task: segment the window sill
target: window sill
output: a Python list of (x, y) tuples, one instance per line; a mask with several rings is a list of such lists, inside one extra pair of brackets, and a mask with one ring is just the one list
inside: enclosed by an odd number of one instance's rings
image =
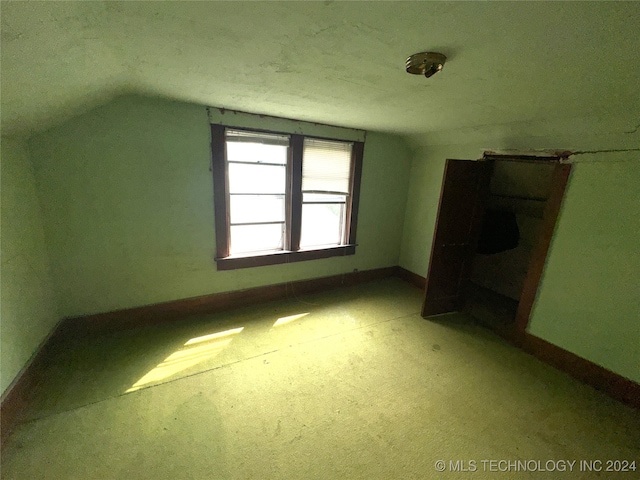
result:
[(247, 256), (233, 256), (216, 259), (217, 266), (217, 270), (228, 270), (280, 264), (319, 259), (340, 256), (346, 256), (355, 254), (356, 245), (342, 245), (340, 246), (309, 250), (291, 251), (281, 251), (270, 253)]

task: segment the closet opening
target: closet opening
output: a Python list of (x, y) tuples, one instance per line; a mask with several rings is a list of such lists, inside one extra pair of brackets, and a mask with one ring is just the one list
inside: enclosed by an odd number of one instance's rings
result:
[(485, 326), (505, 337), (517, 342), (526, 329), (556, 222), (571, 166), (561, 162), (563, 156), (542, 157), (486, 155), (479, 161), (447, 160), (443, 182), (426, 286), (422, 313), (423, 317), (456, 311), (466, 311)]

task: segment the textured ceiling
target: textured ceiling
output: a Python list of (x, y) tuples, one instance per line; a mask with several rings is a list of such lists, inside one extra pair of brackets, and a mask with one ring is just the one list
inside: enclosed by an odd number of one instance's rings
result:
[[(23, 135), (39, 131), (123, 93), (136, 92), (202, 104), (372, 130), (391, 131), (415, 137), (429, 135), (447, 140), (445, 132), (531, 128), (550, 131), (569, 119), (590, 123), (605, 120), (621, 130), (632, 130), (640, 123), (639, 64), (640, 2), (507, 2), (233, 2), (2, 2), (1, 100), (3, 133)], [(403, 72), (406, 56), (424, 50), (443, 51), (449, 58), (443, 71), (429, 80)]]

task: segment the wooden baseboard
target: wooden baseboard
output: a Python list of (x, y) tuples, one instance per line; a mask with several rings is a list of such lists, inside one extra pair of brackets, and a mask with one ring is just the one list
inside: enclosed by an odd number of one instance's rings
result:
[(59, 322), (45, 339), (40, 344), (31, 358), (19, 373), (2, 395), (0, 406), (0, 446), (3, 447), (15, 426), (19, 423), (21, 415), (29, 399), (31, 392), (35, 389), (42, 379), (42, 374), (51, 357), (58, 342), (60, 331), (61, 322)]
[[(396, 266), (319, 278), (253, 288), (245, 290), (220, 293), (134, 308), (86, 316), (64, 319), (41, 345), (32, 358), (3, 395), (0, 407), (1, 444), (4, 445), (11, 432), (19, 424), (21, 414), (29, 401), (30, 394), (38, 384), (50, 357), (63, 337), (78, 339), (87, 335), (113, 332), (161, 323), (197, 314), (208, 314), (248, 305), (287, 298), (292, 295), (308, 294), (393, 277), (398, 277), (419, 288), (424, 289), (426, 279), (403, 268)], [(551, 365), (627, 404), (640, 408), (640, 385), (532, 335), (525, 334), (517, 340), (522, 349)]]
[(331, 276), (252, 288), (244, 290), (213, 294), (134, 308), (78, 317), (63, 319), (36, 351), (32, 358), (3, 394), (0, 406), (0, 442), (3, 447), (13, 429), (19, 424), (21, 415), (29, 401), (31, 392), (37, 387), (49, 359), (63, 338), (71, 338), (77, 340), (90, 335), (109, 333), (162, 323), (198, 314), (209, 314), (244, 306), (276, 300), (285, 299), (291, 296), (318, 292), (398, 276), (398, 266), (353, 272)]
[(288, 298), (292, 295), (312, 293), (371, 281), (391, 277), (397, 275), (397, 266), (371, 270), (351, 272), (343, 274), (258, 287), (242, 290), (212, 294), (145, 306), (64, 319), (60, 328), (66, 334), (71, 334), (75, 337), (113, 332), (142, 327), (165, 322), (193, 315), (215, 313), (233, 308)]
[(640, 409), (640, 384), (636, 383), (609, 370), (531, 334), (525, 333), (521, 341), (521, 348), (541, 360), (585, 383), (607, 394), (613, 398)]
[[(506, 327), (501, 331), (496, 331), (497, 334), (538, 359), (603, 392), (613, 398), (636, 408), (640, 409), (640, 384), (574, 354), (529, 333), (517, 331), (514, 324), (513, 328)], [(401, 267), (398, 267), (398, 276), (411, 284), (424, 289), (426, 279)]]
[(406, 269), (402, 267), (397, 267), (397, 276), (402, 279), (420, 289), (424, 290), (426, 283), (426, 278), (421, 276)]

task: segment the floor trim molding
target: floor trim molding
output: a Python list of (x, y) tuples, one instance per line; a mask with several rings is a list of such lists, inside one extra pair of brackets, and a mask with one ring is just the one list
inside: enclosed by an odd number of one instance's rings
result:
[(19, 422), (23, 410), (28, 401), (30, 394), (37, 386), (41, 379), (40, 375), (47, 364), (48, 359), (51, 355), (55, 347), (60, 330), (61, 322), (59, 322), (46, 337), (45, 337), (29, 360), (10, 384), (2, 395), (0, 406), (0, 447), (4, 447), (6, 441), (9, 437), (12, 431)]
[(86, 335), (108, 333), (171, 321), (183, 317), (201, 314), (210, 314), (234, 308), (276, 300), (286, 299), (292, 295), (298, 295), (328, 290), (397, 276), (397, 266), (369, 270), (352, 272), (336, 275), (263, 286), (240, 290), (218, 293), (108, 312), (64, 319), (61, 325), (61, 331), (72, 333), (76, 337)]
[[(525, 332), (521, 334), (513, 329), (507, 329), (494, 332), (506, 340), (542, 361), (562, 371), (584, 383), (589, 385), (613, 398), (640, 410), (640, 384), (596, 364), (571, 352), (540, 338)], [(426, 278), (398, 266), (398, 276), (413, 285), (425, 287)]]
[(640, 384), (613, 372), (575, 354), (533, 335), (525, 333), (521, 341), (523, 350), (550, 365), (591, 386), (597, 390), (604, 392), (613, 398), (636, 408), (640, 409)]
[(402, 279), (420, 289), (424, 290), (426, 283), (426, 278), (419, 275), (404, 268), (399, 266), (398, 268), (397, 276)]
[(110, 333), (162, 323), (197, 314), (210, 314), (243, 306), (288, 298), (293, 294), (299, 295), (323, 291), (399, 276), (399, 267), (394, 266), (362, 271), (356, 271), (337, 275), (256, 287), (248, 289), (219, 293), (102, 313), (62, 319), (42, 342), (27, 364), (23, 368), (3, 394), (0, 406), (0, 446), (4, 446), (11, 433), (19, 423), (22, 412), (29, 401), (30, 393), (39, 383), (41, 373), (60, 339), (71, 337), (75, 339), (98, 334)]
[[(398, 266), (376, 269), (258, 287), (242, 290), (219, 293), (110, 312), (63, 319), (43, 342), (3, 395), (0, 407), (0, 439), (2, 448), (14, 428), (19, 424), (21, 414), (29, 400), (30, 393), (38, 385), (40, 376), (49, 357), (55, 349), (59, 339), (70, 336), (77, 339), (90, 335), (108, 333), (161, 323), (197, 314), (210, 314), (242, 306), (289, 298), (292, 294), (299, 295), (330, 290), (396, 276), (422, 290), (427, 279)], [(630, 380), (531, 334), (526, 333), (515, 341), (512, 337), (511, 341), (528, 353), (558, 369), (624, 403), (640, 409), (640, 385)]]

